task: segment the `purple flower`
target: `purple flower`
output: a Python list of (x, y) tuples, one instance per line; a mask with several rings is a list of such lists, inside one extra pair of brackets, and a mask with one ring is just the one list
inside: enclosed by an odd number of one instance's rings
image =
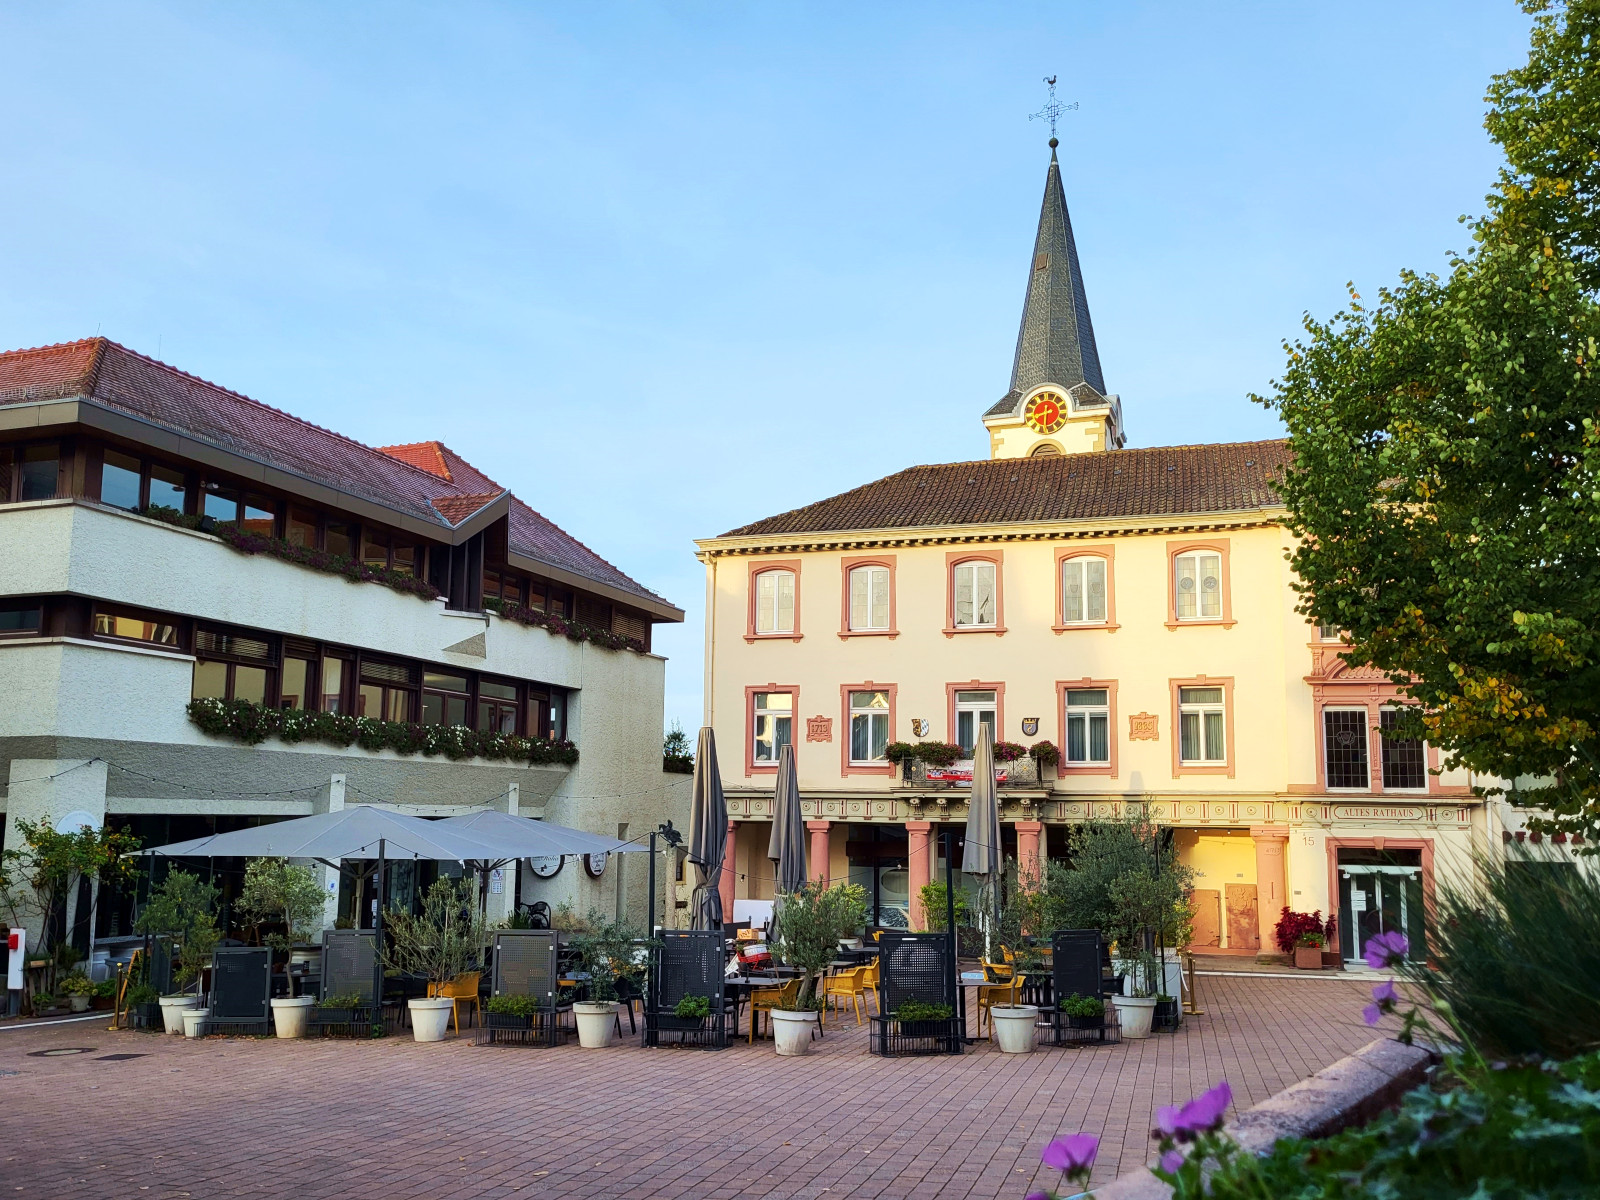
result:
[(1380, 1021), (1382, 1014), (1382, 1010), (1378, 1004), (1374, 1003), (1364, 1007), (1363, 1012), (1363, 1018), (1366, 1024), (1370, 1026), (1376, 1026)]
[(1180, 1151), (1173, 1149), (1162, 1155), (1159, 1161), (1160, 1169), (1174, 1175), (1183, 1165), (1184, 1157)]
[(1055, 1138), (1042, 1151), (1041, 1160), (1045, 1166), (1065, 1172), (1070, 1175), (1088, 1171), (1094, 1162), (1098, 1151), (1099, 1137), (1082, 1132)]
[(1024, 1200), (1051, 1200), (1051, 1196), (1046, 1192), (1038, 1190), (1034, 1190), (1029, 1192)]
[(1372, 999), (1379, 1004), (1393, 1004), (1399, 1000), (1399, 994), (1392, 980), (1386, 980), (1381, 982), (1372, 989)]
[(1224, 1081), (1187, 1103), (1180, 1111), (1180, 1121), (1194, 1132), (1200, 1132), (1214, 1128), (1221, 1123), (1222, 1117), (1232, 1100), (1231, 1087)]
[(1386, 931), (1375, 936), (1367, 942), (1364, 951), (1364, 957), (1368, 966), (1373, 969), (1380, 969), (1404, 961), (1409, 949), (1408, 939), (1402, 934), (1396, 931)]
[(1157, 1128), (1155, 1132), (1159, 1136), (1172, 1137), (1176, 1135), (1179, 1130), (1180, 1109), (1177, 1105), (1162, 1106), (1157, 1113)]

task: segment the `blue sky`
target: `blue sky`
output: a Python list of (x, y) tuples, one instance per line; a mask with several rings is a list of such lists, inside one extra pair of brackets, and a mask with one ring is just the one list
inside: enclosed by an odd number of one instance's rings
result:
[(1042, 4), (139, 5), (7, 4), (0, 13), (8, 76), (0, 122), (0, 346), (40, 345), (99, 333), (373, 445), (438, 438), (690, 615), (685, 626), (657, 628), (669, 662), (667, 720), (699, 725), (703, 578), (691, 541), (911, 466), (985, 455), (980, 413), (1005, 391), (1047, 159), (1041, 76), (1060, 76), (1063, 173), (1107, 382), (1121, 396), (1132, 446), (1273, 437), (1276, 421), (1245, 398), (1267, 387), (1304, 312), (1332, 313), (1350, 280), (1369, 291), (1468, 242), (1457, 216), (1478, 211), (1498, 160), (1480, 125), (1487, 78), (1526, 57), (1527, 20), (1509, 0), (1319, 4), (1057, 3)]

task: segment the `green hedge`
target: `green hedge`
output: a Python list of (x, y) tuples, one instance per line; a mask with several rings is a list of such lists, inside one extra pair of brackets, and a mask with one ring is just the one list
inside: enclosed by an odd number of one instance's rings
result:
[(314, 741), (344, 747), (355, 743), (368, 750), (390, 749), (403, 754), (441, 755), (456, 760), (474, 757), (539, 764), (572, 764), (578, 760), (578, 748), (569, 740), (546, 740), (452, 726), (395, 722), (343, 714), (274, 709), (251, 702), (204, 698), (191, 701), (186, 710), (191, 721), (208, 734), (256, 744), (271, 736), (287, 742)]

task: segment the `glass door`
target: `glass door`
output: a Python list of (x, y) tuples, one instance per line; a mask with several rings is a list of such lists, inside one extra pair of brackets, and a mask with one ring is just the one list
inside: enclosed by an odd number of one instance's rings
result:
[(1411, 957), (1419, 957), (1424, 951), (1421, 868), (1399, 866), (1351, 865), (1340, 867), (1340, 934), (1346, 962), (1360, 962), (1368, 940), (1383, 932), (1397, 931), (1407, 936), (1412, 948)]

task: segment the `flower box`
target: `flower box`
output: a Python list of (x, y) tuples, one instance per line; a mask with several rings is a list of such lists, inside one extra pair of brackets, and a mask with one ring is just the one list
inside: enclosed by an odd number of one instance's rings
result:
[(1323, 963), (1323, 952), (1321, 946), (1296, 946), (1294, 952), (1294, 964), (1297, 969), (1318, 970), (1322, 969)]

